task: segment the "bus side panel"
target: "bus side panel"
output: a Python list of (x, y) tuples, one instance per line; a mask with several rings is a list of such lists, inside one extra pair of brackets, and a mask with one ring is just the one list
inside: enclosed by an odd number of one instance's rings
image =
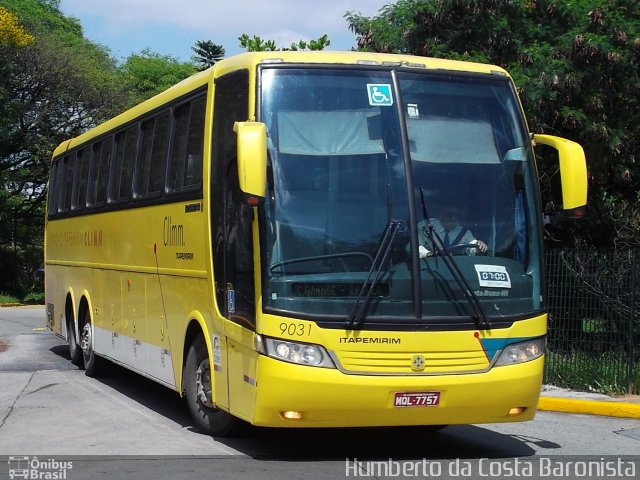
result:
[(230, 413), (248, 421), (253, 421), (255, 410), (257, 379), (257, 370), (258, 354), (255, 349), (254, 344), (255, 333), (248, 330), (231, 321), (227, 321), (226, 325), (228, 353), (228, 376)]
[[(93, 347), (95, 352), (99, 355), (105, 356), (111, 346), (111, 314), (110, 309), (105, 303), (106, 296), (104, 290), (105, 285), (109, 285), (108, 272), (102, 269), (82, 269), (91, 273), (92, 281), (84, 284), (85, 291), (84, 296), (88, 306), (90, 318), (93, 326)], [(84, 318), (79, 318), (79, 325), (82, 325)]]
[(147, 341), (150, 346), (148, 362), (150, 375), (172, 385), (177, 388), (181, 384), (184, 353), (184, 333), (192, 320), (196, 320), (201, 325), (208, 325), (203, 330), (205, 336), (210, 329), (210, 324), (208, 294), (208, 283), (206, 279), (189, 277), (151, 274), (146, 277), (147, 285)]
[[(117, 272), (111, 271), (108, 275), (111, 288), (108, 295), (105, 299), (107, 303), (104, 308), (108, 310), (109, 318), (113, 309), (114, 321), (109, 320), (104, 322), (96, 319), (96, 325), (100, 327), (99, 345), (96, 345), (97, 352), (132, 368), (140, 372), (147, 373), (147, 348), (145, 344), (146, 327), (145, 294), (145, 274), (129, 272)], [(121, 310), (122, 314), (118, 322), (115, 317), (117, 310)]]
[(58, 280), (60, 267), (46, 266), (47, 273), (45, 276), (45, 301), (47, 310), (48, 322), (48, 326), (52, 332), (60, 336), (67, 338), (65, 310), (65, 301), (67, 292), (65, 290), (64, 284)]
[(110, 332), (110, 342), (106, 347), (105, 354), (115, 359), (119, 359), (125, 356), (125, 329), (122, 306), (122, 276), (121, 272), (117, 272), (109, 271), (106, 284), (108, 289), (105, 299), (106, 314), (108, 319), (107, 325)]
[[(172, 354), (169, 339), (170, 334), (165, 316), (164, 302), (162, 293), (165, 289), (169, 291), (174, 291), (176, 282), (173, 277), (161, 277), (157, 275), (151, 274), (146, 276), (146, 342), (149, 346), (148, 350), (147, 369), (149, 375), (171, 385), (176, 386), (171, 358)], [(160, 286), (160, 282), (162, 285), (162, 292)]]
[(213, 356), (212, 363), (213, 400), (217, 406), (225, 410), (229, 411), (229, 385), (228, 381), (229, 359), (229, 350), (227, 338), (214, 330), (212, 336), (212, 352)]

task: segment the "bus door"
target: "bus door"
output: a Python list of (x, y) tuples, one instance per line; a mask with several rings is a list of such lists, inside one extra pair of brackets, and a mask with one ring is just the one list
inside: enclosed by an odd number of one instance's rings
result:
[(221, 366), (213, 365), (214, 402), (224, 406), (223, 392), (228, 391), (228, 405), (232, 414), (248, 420), (254, 415), (257, 355), (254, 345), (256, 325), (255, 316), (254, 256), (252, 231), (254, 220), (253, 207), (246, 204), (245, 199), (239, 188), (236, 153), (237, 149), (236, 135), (233, 129), (235, 122), (246, 121), (248, 117), (249, 76), (247, 71), (237, 71), (217, 78), (215, 84), (211, 202), (214, 274), (218, 309), (224, 318), (224, 332), (213, 332), (223, 337), (221, 352)]

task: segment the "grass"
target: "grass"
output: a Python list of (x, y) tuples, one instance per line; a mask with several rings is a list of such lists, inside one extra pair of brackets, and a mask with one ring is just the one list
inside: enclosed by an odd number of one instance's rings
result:
[(44, 293), (40, 292), (30, 292), (21, 300), (17, 297), (13, 295), (5, 293), (0, 293), (0, 306), (8, 306), (25, 305), (23, 304), (32, 305), (44, 305)]
[(5, 293), (0, 293), (0, 306), (7, 305), (12, 305), (21, 304), (20, 300), (15, 297)]
[(544, 382), (555, 386), (583, 391), (596, 392), (611, 395), (619, 395), (631, 393), (640, 393), (640, 361), (635, 360), (633, 364), (632, 385), (629, 392), (628, 377), (628, 355), (624, 350), (595, 354), (591, 354), (577, 351), (572, 353), (556, 353), (547, 351), (545, 367)]
[(30, 305), (43, 305), (44, 303), (44, 293), (40, 292), (31, 292), (24, 297), (23, 302), (24, 303)]

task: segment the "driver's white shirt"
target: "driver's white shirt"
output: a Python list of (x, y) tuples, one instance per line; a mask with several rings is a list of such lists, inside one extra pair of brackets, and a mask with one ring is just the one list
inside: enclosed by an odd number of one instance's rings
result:
[[(438, 218), (431, 218), (430, 222), (434, 229), (441, 239), (444, 244), (447, 245), (446, 236), (449, 235), (450, 246), (453, 246), (456, 239), (460, 234), (464, 227), (465, 226), (457, 225), (449, 231), (446, 230)], [(419, 244), (427, 248), (428, 252), (432, 250), (431, 242), (426, 235), (424, 229), (427, 221), (423, 220), (418, 223), (418, 230)], [(476, 239), (468, 227), (465, 233), (455, 244), (474, 244)]]

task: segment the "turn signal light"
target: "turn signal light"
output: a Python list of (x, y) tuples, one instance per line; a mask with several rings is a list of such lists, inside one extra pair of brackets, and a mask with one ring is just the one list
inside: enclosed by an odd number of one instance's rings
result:
[(527, 410), (527, 407), (515, 407), (510, 409), (508, 415), (511, 416), (515, 416), (519, 415), (523, 413)]
[(291, 411), (283, 411), (285, 412), (281, 412), (281, 414), (284, 418), (292, 420), (302, 420), (303, 416), (303, 412)]

